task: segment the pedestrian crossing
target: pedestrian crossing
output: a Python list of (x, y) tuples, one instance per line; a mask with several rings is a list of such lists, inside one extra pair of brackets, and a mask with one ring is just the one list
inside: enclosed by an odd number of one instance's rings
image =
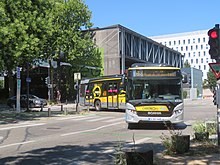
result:
[(112, 123), (122, 121), (124, 121), (124, 117), (120, 116), (119, 117), (111, 116), (106, 116), (96, 115), (92, 115), (82, 116), (78, 115), (73, 117), (68, 117), (57, 119), (58, 120), (67, 120), (76, 121), (91, 122), (96, 122), (98, 121), (108, 123)]

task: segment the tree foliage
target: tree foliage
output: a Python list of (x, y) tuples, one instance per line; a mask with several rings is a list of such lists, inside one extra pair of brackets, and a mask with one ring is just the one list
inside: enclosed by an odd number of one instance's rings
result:
[(90, 21), (91, 17), (91, 13), (83, 2), (82, 0), (1, 0), (0, 5), (0, 69), (3, 68), (10, 73), (18, 66), (25, 67), (27, 63), (32, 63), (38, 59), (48, 59), (48, 58), (56, 60), (60, 58), (61, 51), (65, 56), (65, 61), (71, 63), (75, 66), (80, 65), (101, 66), (101, 60), (100, 55), (91, 39), (89, 31), (84, 32), (82, 31), (88, 29), (93, 25)]
[(184, 64), (184, 68), (188, 68), (192, 66), (190, 64), (187, 59)]
[[(11, 70), (18, 66), (23, 66), (27, 62), (31, 63), (36, 59), (46, 59), (48, 58), (55, 59), (59, 58), (60, 52), (64, 52), (66, 59), (75, 63), (83, 62), (81, 60), (93, 55), (96, 61), (91, 64), (99, 65), (100, 63), (96, 57), (97, 53), (93, 43), (88, 34), (83, 34), (81, 30), (90, 28), (92, 24), (90, 21), (91, 13), (86, 5), (80, 0), (5, 0), (0, 1), (0, 23), (1, 27), (0, 32), (0, 46), (1, 44), (0, 58), (7, 70)], [(91, 57), (90, 60), (94, 60)]]
[(214, 89), (216, 86), (216, 78), (214, 74), (211, 70), (210, 68), (207, 74), (208, 81), (207, 79), (208, 83), (208, 85), (211, 90), (215, 90)]

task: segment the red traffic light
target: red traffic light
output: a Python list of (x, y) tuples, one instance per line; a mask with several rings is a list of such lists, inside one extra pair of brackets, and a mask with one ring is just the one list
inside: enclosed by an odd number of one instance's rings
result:
[(208, 31), (208, 33), (209, 37), (214, 39), (218, 38), (218, 33), (216, 29), (212, 29)]

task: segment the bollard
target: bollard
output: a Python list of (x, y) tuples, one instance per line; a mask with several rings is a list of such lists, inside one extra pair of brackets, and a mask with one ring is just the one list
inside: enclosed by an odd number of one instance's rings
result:
[(48, 107), (48, 117), (52, 116), (51, 115), (51, 109), (52, 108)]
[(43, 104), (41, 104), (41, 110), (39, 111), (43, 111)]
[(63, 111), (63, 105), (61, 103), (61, 111)]
[(67, 104), (67, 98), (66, 100), (66, 106)]
[(65, 108), (64, 114), (67, 115), (68, 113), (67, 108)]

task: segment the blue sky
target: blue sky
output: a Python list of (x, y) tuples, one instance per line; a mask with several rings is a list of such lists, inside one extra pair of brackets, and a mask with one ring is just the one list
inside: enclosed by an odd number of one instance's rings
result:
[(214, 27), (216, 24), (220, 24), (220, 0), (134, 0), (84, 0), (85, 4), (88, 5), (89, 10), (92, 12), (92, 17), (91, 21), (94, 25), (94, 27), (104, 27), (117, 24), (120, 24), (136, 32), (146, 36), (153, 36), (167, 34), (186, 32), (209, 29)]

